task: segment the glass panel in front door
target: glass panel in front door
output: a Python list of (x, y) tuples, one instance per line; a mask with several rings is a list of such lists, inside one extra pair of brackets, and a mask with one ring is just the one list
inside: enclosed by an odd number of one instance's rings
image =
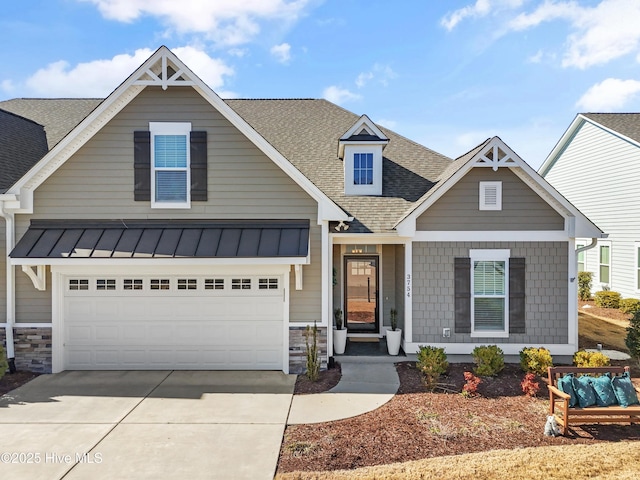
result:
[(353, 332), (363, 332), (378, 333), (378, 303), (377, 298), (378, 290), (377, 285), (378, 281), (377, 274), (377, 258), (365, 257), (346, 258), (345, 264), (346, 310), (345, 315), (347, 329)]

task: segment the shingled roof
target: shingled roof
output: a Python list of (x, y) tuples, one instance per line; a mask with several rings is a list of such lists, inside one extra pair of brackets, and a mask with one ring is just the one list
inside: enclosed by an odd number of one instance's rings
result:
[[(234, 99), (225, 101), (235, 111), (312, 182), (355, 219), (348, 232), (389, 232), (406, 211), (410, 210), (453, 165), (450, 159), (387, 129), (380, 127), (390, 141), (384, 151), (383, 162), (383, 196), (349, 196), (344, 194), (344, 164), (338, 157), (338, 140), (361, 117), (327, 101), (314, 99), (252, 100)], [(46, 135), (48, 149), (52, 148), (95, 108), (101, 103), (102, 99), (16, 99), (0, 102), (0, 108), (34, 121), (41, 125)], [(20, 161), (16, 175), (3, 181), (8, 184), (5, 190), (30, 168), (45, 152)]]
[(617, 132), (637, 142), (640, 142), (640, 113), (582, 113), (583, 116), (601, 125)]

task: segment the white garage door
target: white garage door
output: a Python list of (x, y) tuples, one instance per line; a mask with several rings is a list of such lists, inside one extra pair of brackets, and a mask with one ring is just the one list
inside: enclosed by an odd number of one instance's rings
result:
[(281, 370), (283, 363), (283, 330), (284, 308), (282, 276), (241, 276), (141, 276), (130, 275), (126, 276), (64, 276), (64, 369), (248, 369)]

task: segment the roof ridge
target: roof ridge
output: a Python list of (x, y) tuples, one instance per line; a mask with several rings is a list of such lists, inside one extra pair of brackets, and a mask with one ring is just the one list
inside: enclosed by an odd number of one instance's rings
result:
[(41, 127), (44, 128), (44, 125), (41, 124), (31, 119), (4, 109), (0, 108), (0, 112), (2, 112), (17, 118), (28, 121), (29, 122)]

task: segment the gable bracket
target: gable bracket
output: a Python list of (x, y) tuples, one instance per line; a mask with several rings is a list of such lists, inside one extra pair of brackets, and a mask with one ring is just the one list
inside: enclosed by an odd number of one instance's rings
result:
[(35, 266), (36, 270), (34, 272), (34, 266), (30, 265), (22, 265), (22, 270), (31, 280), (34, 286), (37, 290), (42, 291), (46, 290), (46, 265), (39, 265)]
[(176, 72), (169, 77), (168, 62), (167, 55), (165, 54), (161, 56), (160, 76), (158, 75), (151, 70), (157, 63), (144, 71), (151, 79), (139, 79), (133, 82), (134, 85), (153, 86), (160, 86), (164, 91), (170, 86), (194, 86), (195, 82), (190, 79), (178, 80), (185, 74), (185, 70), (179, 67)]
[[(517, 166), (517, 162), (507, 153), (502, 151), (497, 145), (494, 145), (481, 154), (477, 160), (475, 166), (482, 167), (491, 167), (495, 172), (500, 167)], [(491, 158), (486, 155), (491, 151)], [(499, 157), (501, 153), (503, 157)]]

